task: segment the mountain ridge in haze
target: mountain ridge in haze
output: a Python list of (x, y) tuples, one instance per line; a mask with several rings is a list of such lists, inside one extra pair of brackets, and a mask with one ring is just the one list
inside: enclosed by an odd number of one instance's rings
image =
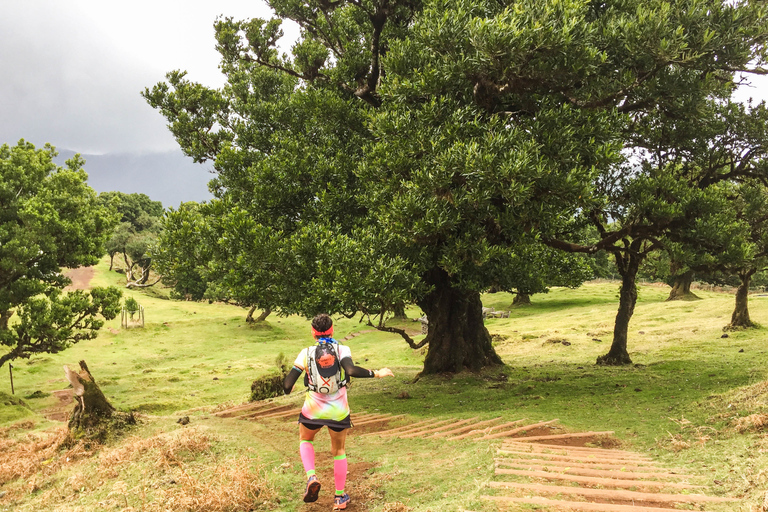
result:
[[(181, 202), (193, 201), (197, 202), (208, 201), (214, 196), (208, 191), (207, 183), (214, 177), (211, 163), (197, 164), (179, 150), (155, 153), (111, 153), (100, 155), (80, 153), (86, 162), (83, 168), (88, 174), (88, 184), (99, 193), (113, 191), (128, 193), (144, 193), (153, 200), (161, 202), (164, 207), (178, 207)], [(75, 155), (75, 151), (57, 148), (58, 156), (54, 159), (57, 165), (64, 166), (65, 161)]]

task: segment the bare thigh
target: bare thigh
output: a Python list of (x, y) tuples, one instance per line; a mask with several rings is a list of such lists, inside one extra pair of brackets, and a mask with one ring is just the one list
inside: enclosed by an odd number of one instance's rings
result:
[[(328, 429), (328, 432), (331, 439), (331, 454), (335, 457), (345, 455), (345, 443), (347, 435), (347, 429), (338, 432)], [(308, 428), (303, 424), (299, 423), (300, 439), (302, 441), (314, 441), (315, 436), (321, 429), (312, 430)]]
[(315, 435), (321, 430), (319, 429), (313, 430), (308, 428), (303, 424), (299, 422), (300, 440), (303, 441), (314, 441)]
[(328, 429), (329, 434), (331, 439), (331, 452), (334, 457), (345, 455), (345, 443), (347, 435), (348, 430), (346, 429), (339, 432), (336, 432), (330, 429)]

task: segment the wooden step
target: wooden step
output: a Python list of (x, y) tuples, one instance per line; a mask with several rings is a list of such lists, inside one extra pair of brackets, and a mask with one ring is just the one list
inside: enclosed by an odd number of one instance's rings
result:
[(610, 500), (611, 499), (627, 501), (658, 503), (704, 503), (708, 502), (717, 503), (738, 501), (732, 498), (724, 498), (695, 494), (677, 494), (649, 493), (633, 491), (609, 489), (598, 489), (538, 484), (528, 484), (513, 482), (490, 482), (489, 486), (493, 488), (526, 490), (539, 493), (573, 495)]
[(466, 426), (446, 431), (442, 431), (434, 434), (429, 437), (444, 437), (455, 434), (459, 434), (467, 432), (476, 429), (481, 426), (495, 423), (501, 419), (501, 416), (493, 419), (479, 422)]
[(498, 449), (496, 454), (505, 454), (521, 456), (524, 455), (533, 455), (538, 458), (556, 461), (566, 461), (590, 463), (599, 463), (622, 464), (654, 467), (657, 463), (651, 461), (617, 458), (613, 456), (599, 456), (599, 454), (572, 455), (555, 455), (547, 453), (534, 453), (525, 451)]
[(399, 415), (393, 416), (387, 415), (383, 418), (371, 419), (370, 418), (363, 421), (359, 421), (357, 420), (353, 421), (353, 426), (361, 426), (382, 421), (392, 421), (403, 417), (406, 415)]
[(551, 510), (560, 509), (569, 511), (592, 512), (670, 512), (672, 509), (664, 507), (663, 508), (647, 506), (584, 502), (557, 500), (553, 500), (541, 497), (517, 497), (495, 496), (481, 496), (481, 498), (499, 503), (529, 504), (546, 507), (545, 510)]
[(364, 434), (364, 436), (379, 435), (377, 436), (386, 437), (396, 435), (396, 434), (422, 425), (431, 424), (435, 421), (431, 419), (427, 419), (419, 422), (406, 425), (392, 429), (387, 430), (379, 432)]
[(278, 412), (266, 415), (259, 416), (253, 419), (281, 419), (294, 416), (298, 419), (299, 414), (302, 410), (300, 409), (287, 410), (289, 411)]
[(667, 482), (639, 480), (611, 478), (592, 476), (573, 475), (562, 473), (556, 473), (548, 471), (511, 469), (497, 468), (495, 472), (498, 475), (511, 475), (545, 479), (571, 482), (588, 485), (621, 488), (662, 488), (689, 489), (702, 488), (702, 486), (688, 484), (676, 482)]
[(401, 435), (398, 437), (405, 438), (409, 438), (421, 436), (429, 434), (439, 433), (441, 431), (446, 428), (450, 428), (460, 426), (473, 421), (478, 418), (472, 418), (463, 420), (436, 428), (425, 430), (410, 434), (405, 435)]
[(250, 412), (256, 412), (260, 410), (266, 409), (274, 406), (274, 404), (266, 403), (253, 402), (251, 403), (243, 404), (224, 410), (212, 414), (215, 416), (223, 418), (227, 418)]
[(543, 440), (570, 439), (589, 437), (593, 437), (605, 435), (610, 435), (614, 434), (614, 431), (600, 431), (596, 432), (592, 431), (583, 432), (563, 434), (517, 437), (516, 436), (515, 441), (536, 442)]
[(386, 416), (385, 414), (369, 413), (358, 413), (351, 417), (352, 421), (357, 420), (363, 421), (372, 417), (375, 417)]
[(502, 437), (509, 437), (521, 432), (524, 432), (545, 426), (559, 421), (560, 420), (556, 419), (551, 420), (527, 425), (507, 431), (492, 434), (488, 434), (480, 438), (481, 440), (501, 438)]
[(605, 454), (630, 455), (640, 458), (648, 459), (648, 456), (640, 453), (623, 450), (594, 447), (585, 447), (538, 443), (532, 444), (528, 442), (519, 441), (515, 439), (504, 440), (502, 446), (511, 447), (515, 446), (526, 450), (558, 453), (566, 455), (569, 454), (561, 452), (592, 452)]
[[(654, 468), (639, 466), (630, 466), (618, 464), (592, 463), (579, 463), (538, 459), (506, 458), (496, 458), (495, 462), (497, 467), (508, 466), (523, 468), (534, 468), (552, 471), (562, 469), (562, 471), (586, 475), (598, 476), (602, 473), (616, 475), (624, 475), (624, 478), (677, 478), (681, 479), (696, 478), (692, 475), (671, 472), (661, 468), (657, 471), (650, 471)], [(576, 473), (576, 469), (585, 473)]]
[(355, 414), (351, 416), (351, 422), (355, 425), (365, 422), (372, 421), (378, 421), (386, 418), (391, 415), (385, 414)]
[[(500, 448), (505, 449), (513, 449), (534, 454), (546, 454), (576, 456), (588, 456), (593, 455), (625, 460), (633, 460), (647, 462), (652, 460), (649, 457), (635, 452), (624, 451), (620, 450), (610, 450), (597, 448), (575, 447), (569, 447), (563, 446), (558, 448), (554, 448), (555, 445), (542, 445), (538, 443), (518, 441), (530, 438), (516, 438), (516, 441), (505, 441)], [(563, 434), (573, 438), (579, 436), (574, 434)]]
[(240, 419), (253, 419), (274, 414), (282, 411), (297, 410), (297, 405), (293, 404), (279, 406), (261, 410), (251, 413), (240, 416)]
[[(450, 441), (460, 440), (474, 435), (483, 434), (487, 434), (497, 429), (504, 428), (515, 425), (517, 425), (526, 420), (526, 418), (518, 420), (491, 427), (487, 429), (483, 429), (478, 430), (472, 429), (468, 432), (457, 436), (447, 438)], [(484, 431), (488, 429), (488, 433)]]
[(451, 419), (446, 420), (442, 420), (437, 422), (433, 421), (429, 422), (429, 424), (423, 424), (418, 427), (416, 427), (393, 434), (383, 433), (382, 436), (387, 437), (401, 437), (404, 435), (408, 435), (413, 433), (420, 432), (434, 428), (437, 426), (443, 426), (451, 423), (455, 420)]

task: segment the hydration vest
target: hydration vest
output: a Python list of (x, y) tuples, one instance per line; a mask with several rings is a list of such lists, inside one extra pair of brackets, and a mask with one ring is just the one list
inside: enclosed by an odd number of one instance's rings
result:
[(345, 373), (341, 366), (336, 343), (321, 339), (318, 344), (307, 349), (307, 355), (305, 383), (309, 390), (324, 394), (332, 394), (337, 392), (347, 384)]

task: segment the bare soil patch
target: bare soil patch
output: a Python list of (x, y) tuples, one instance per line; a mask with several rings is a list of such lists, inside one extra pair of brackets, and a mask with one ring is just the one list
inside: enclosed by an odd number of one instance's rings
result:
[[(348, 465), (346, 492), (353, 498), (346, 510), (354, 512), (370, 510), (372, 505), (380, 499), (378, 488), (379, 484), (373, 479), (370, 471), (376, 465), (366, 462), (356, 462), (350, 461)], [(318, 478), (322, 486), (318, 501), (307, 504), (300, 510), (308, 512), (327, 512), (333, 508), (335, 490), (333, 466), (333, 459), (328, 452), (323, 453), (321, 447), (316, 454), (316, 469)], [(303, 487), (299, 495), (303, 495)]]
[(95, 267), (91, 266), (89, 267), (80, 267), (72, 269), (65, 269), (62, 273), (72, 281), (72, 283), (64, 289), (65, 291), (80, 290), (85, 290), (90, 289), (90, 282), (95, 274)]
[(67, 421), (68, 416), (72, 408), (73, 394), (73, 389), (65, 389), (52, 392), (52, 394), (58, 398), (59, 402), (55, 405), (42, 411), (42, 414), (48, 419), (56, 421)]

